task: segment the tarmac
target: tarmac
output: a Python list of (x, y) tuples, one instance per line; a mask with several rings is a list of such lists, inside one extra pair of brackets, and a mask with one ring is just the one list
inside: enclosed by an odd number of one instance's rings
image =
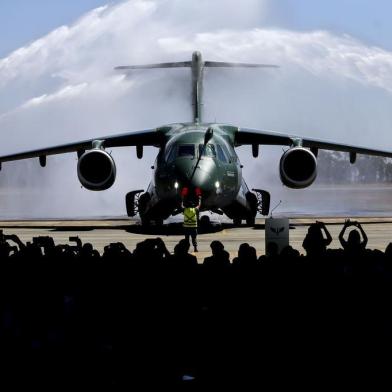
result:
[[(166, 224), (161, 227), (152, 227), (147, 230), (141, 227), (137, 220), (132, 221), (128, 219), (114, 219), (112, 220), (56, 220), (0, 221), (0, 229), (3, 229), (4, 234), (17, 234), (23, 242), (32, 241), (32, 237), (43, 236), (52, 236), (56, 244), (64, 244), (69, 243), (69, 237), (79, 236), (83, 242), (90, 242), (102, 254), (105, 245), (114, 242), (121, 242), (132, 251), (137, 243), (147, 238), (162, 237), (169, 251), (173, 252), (174, 246), (183, 238), (181, 224), (177, 223)], [(235, 227), (229, 223), (212, 222), (211, 226), (198, 235), (199, 252), (195, 254), (200, 262), (211, 254), (209, 245), (214, 239), (222, 242), (232, 258), (236, 256), (240, 244), (246, 242), (255, 247), (259, 256), (265, 253), (265, 219), (257, 219), (255, 227)], [(320, 220), (325, 223), (333, 238), (332, 248), (340, 248), (338, 236), (346, 218), (311, 218), (307, 217), (290, 219), (290, 245), (303, 254), (302, 243), (310, 223)], [(392, 238), (392, 218), (383, 217), (367, 218), (354, 218), (361, 223), (368, 236), (368, 248), (384, 250)]]

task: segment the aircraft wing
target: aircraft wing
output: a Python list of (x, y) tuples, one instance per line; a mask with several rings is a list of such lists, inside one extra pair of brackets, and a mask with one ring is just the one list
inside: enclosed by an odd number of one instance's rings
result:
[(235, 135), (235, 142), (236, 146), (250, 144), (275, 145), (298, 146), (315, 149), (329, 150), (359, 154), (379, 156), (392, 158), (392, 151), (371, 149), (365, 147), (347, 144), (343, 144), (317, 139), (297, 136), (269, 131), (264, 131), (252, 129), (240, 128)]
[(148, 130), (133, 132), (129, 132), (121, 134), (102, 137), (72, 143), (54, 146), (28, 151), (19, 152), (14, 154), (0, 156), (0, 163), (2, 162), (18, 160), (37, 157), (44, 157), (48, 155), (52, 155), (73, 152), (82, 152), (93, 148), (93, 144), (96, 140), (102, 142), (101, 146), (105, 148), (116, 147), (133, 146), (137, 145), (144, 146), (159, 146), (163, 139), (163, 134), (155, 129)]

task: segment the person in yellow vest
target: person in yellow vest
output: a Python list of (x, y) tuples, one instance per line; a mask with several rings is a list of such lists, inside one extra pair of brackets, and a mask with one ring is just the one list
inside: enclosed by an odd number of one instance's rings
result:
[(201, 204), (201, 195), (197, 199), (197, 204), (190, 199), (183, 199), (182, 205), (184, 218), (183, 225), (185, 237), (189, 244), (190, 237), (191, 238), (195, 253), (198, 252), (197, 243), (198, 214)]

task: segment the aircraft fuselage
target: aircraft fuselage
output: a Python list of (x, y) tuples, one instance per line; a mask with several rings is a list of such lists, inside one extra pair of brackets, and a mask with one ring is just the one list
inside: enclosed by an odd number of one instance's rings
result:
[[(202, 210), (223, 211), (231, 206), (236, 199), (246, 205), (245, 193), (249, 190), (242, 178), (241, 164), (234, 149), (234, 133), (237, 128), (226, 125), (214, 124), (177, 124), (163, 128), (166, 142), (160, 149), (154, 165), (153, 178), (147, 190), (150, 198), (145, 213), (151, 219), (157, 218), (165, 219), (172, 214), (181, 202), (181, 195), (185, 187), (191, 193), (198, 189), (202, 196)], [(207, 141), (206, 133), (211, 133)]]

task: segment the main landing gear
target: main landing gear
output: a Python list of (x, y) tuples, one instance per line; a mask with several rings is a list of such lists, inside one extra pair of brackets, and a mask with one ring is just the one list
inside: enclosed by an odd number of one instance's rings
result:
[(270, 193), (267, 191), (259, 189), (252, 189), (252, 190), (256, 196), (257, 202), (257, 212), (266, 217), (269, 213), (270, 207)]
[[(137, 190), (129, 192), (126, 196), (126, 207), (128, 216), (133, 217), (139, 214), (141, 221), (142, 226), (150, 226), (151, 220), (146, 217), (145, 213), (147, 205), (151, 198), (150, 194), (147, 192), (143, 193), (145, 190)], [(163, 219), (158, 219), (154, 221), (157, 226), (163, 225)]]
[(130, 192), (126, 194), (126, 206), (127, 214), (129, 217), (133, 217), (140, 213), (140, 200), (142, 195), (141, 194), (145, 191), (143, 190), (136, 190)]
[(248, 203), (248, 208), (246, 212), (241, 213), (233, 218), (233, 224), (236, 226), (240, 226), (244, 218), (247, 226), (254, 226), (257, 213), (265, 216), (269, 214), (270, 204), (270, 193), (264, 190), (258, 189), (252, 189), (253, 192), (248, 191), (246, 194), (246, 198)]

